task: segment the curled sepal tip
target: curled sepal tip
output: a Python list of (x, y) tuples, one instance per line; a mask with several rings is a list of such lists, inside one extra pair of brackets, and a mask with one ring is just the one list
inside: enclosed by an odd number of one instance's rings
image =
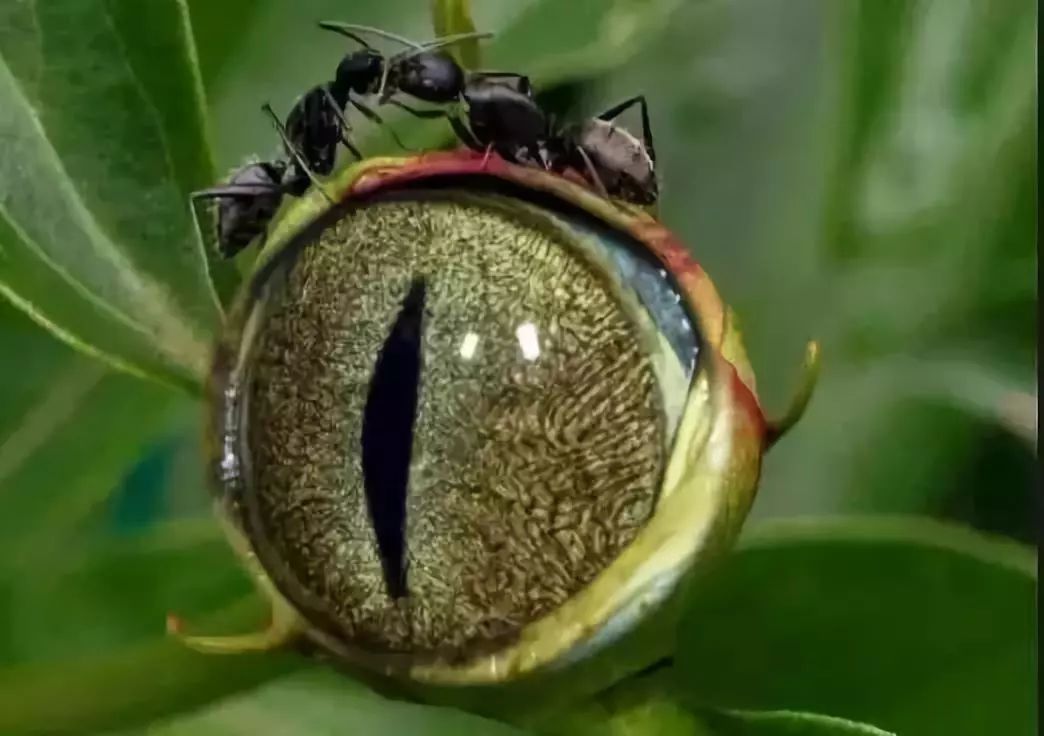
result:
[(805, 412), (812, 396), (819, 377), (821, 358), (821, 351), (820, 342), (811, 339), (807, 344), (797, 389), (791, 400), (788, 408), (779, 418), (767, 421), (766, 425), (765, 442), (766, 449), (772, 446), (800, 420)]
[(302, 631), (299, 618), (292, 610), (278, 606), (274, 606), (269, 624), (265, 628), (255, 632), (232, 635), (194, 635), (186, 634), (184, 620), (172, 613), (167, 615), (166, 624), (167, 634), (189, 648), (202, 653), (213, 654), (240, 654), (252, 652), (266, 652), (286, 647), (298, 639)]

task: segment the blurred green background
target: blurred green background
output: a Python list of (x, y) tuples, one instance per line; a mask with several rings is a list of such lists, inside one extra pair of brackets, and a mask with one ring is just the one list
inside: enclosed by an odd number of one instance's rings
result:
[[(499, 32), (489, 47), (487, 66), (532, 71), (551, 105), (564, 114), (588, 115), (639, 91), (648, 97), (660, 164), (662, 219), (685, 240), (740, 317), (765, 406), (782, 408), (792, 388), (806, 339), (823, 342), (823, 377), (805, 420), (767, 458), (751, 527), (783, 517), (904, 514), (953, 521), (1017, 541), (1035, 542), (1039, 519), (1036, 446), (1037, 10), (1029, 0), (707, 0), (473, 0), (476, 26)], [(213, 529), (199, 455), (200, 404), (157, 385), (114, 372), (51, 337), (5, 301), (0, 301), (0, 683), (19, 683), (17, 705), (27, 713), (46, 712), (62, 667), (75, 701), (98, 718), (52, 714), (51, 731), (78, 732), (77, 724), (120, 725), (122, 705), (79, 685), (103, 676), (132, 687), (151, 656), (173, 683), (141, 698), (127, 722), (136, 725), (264, 679), (287, 663), (202, 665), (154, 643), (168, 608), (200, 617), (248, 590)], [(430, 5), (418, 0), (189, 0), (217, 169), (225, 172), (251, 154), (269, 155), (275, 136), (257, 108), (266, 100), (285, 112), (300, 92), (330, 76), (345, 47), (336, 36), (315, 31), (313, 21), (328, 18), (375, 25), (419, 39), (430, 36)], [(388, 142), (373, 138), (368, 151), (381, 150)], [(179, 686), (177, 672), (197, 672)]]

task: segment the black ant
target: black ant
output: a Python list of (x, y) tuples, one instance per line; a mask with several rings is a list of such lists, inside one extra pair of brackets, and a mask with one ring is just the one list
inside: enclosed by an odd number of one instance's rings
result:
[[(467, 33), (444, 37), (426, 44), (415, 44), (391, 33), (374, 28), (344, 24), (320, 23), (323, 28), (327, 27), (351, 38), (363, 46), (362, 50), (347, 54), (339, 63), (333, 81), (314, 87), (299, 98), (282, 125), (269, 106), (262, 108), (270, 116), (282, 140), (286, 154), (294, 159), (300, 169), (292, 179), (302, 191), (308, 187), (303, 173), (314, 182), (314, 175), (325, 176), (332, 172), (336, 161), (337, 145), (342, 144), (360, 161), (363, 155), (349, 138), (351, 127), (344, 112), (349, 105), (368, 119), (381, 125), (385, 122), (374, 110), (357, 98), (362, 95), (372, 95), (387, 89), (388, 96), (395, 91), (401, 91), (423, 100), (442, 99), (446, 89), (458, 86), (463, 73), (453, 60), (438, 49), (469, 39), (487, 37), (491, 34)], [(387, 59), (350, 29), (376, 34), (409, 45), (408, 49)], [(391, 131), (399, 147), (406, 147)]]
[[(655, 151), (645, 96), (633, 97), (582, 123), (560, 127), (543, 111), (533, 96), (528, 78), (504, 73), (498, 76), (515, 77), (514, 84), (507, 84), (490, 75), (480, 75), (466, 85), (462, 95), (468, 104), (468, 126), (450, 116), (450, 122), (461, 141), (474, 150), (488, 152), (493, 150), (509, 161), (560, 172), (568, 168), (583, 172), (602, 195), (644, 205), (654, 204), (659, 196), (655, 172)], [(614, 124), (615, 119), (633, 105), (639, 105), (643, 129), (641, 142), (623, 127)]]
[[(364, 95), (380, 95), (379, 104), (383, 104), (397, 91), (427, 102), (443, 102), (458, 95), (464, 75), (457, 63), (440, 49), (466, 40), (488, 38), (492, 34), (471, 32), (448, 36), (420, 45), (381, 29), (323, 20), (319, 26), (347, 37), (364, 47), (346, 55), (339, 63), (332, 81), (314, 88), (297, 103), (288, 116), (286, 125), (288, 138), (305, 152), (305, 157), (318, 173), (327, 175), (332, 169), (338, 142), (343, 143), (358, 160), (363, 157), (346, 135), (351, 128), (343, 112), (349, 105), (371, 121), (383, 125), (384, 121), (373, 109), (357, 98)], [(399, 42), (408, 47), (403, 51), (387, 58), (363, 39), (360, 33), (369, 33)], [(402, 148), (407, 148), (392, 130), (393, 139)]]
[[(363, 46), (362, 50), (346, 55), (338, 65), (334, 81), (311, 88), (295, 103), (283, 125), (267, 103), (262, 109), (273, 121), (291, 165), (282, 160), (250, 163), (235, 171), (225, 185), (196, 192), (191, 195), (192, 202), (218, 198), (217, 227), (217, 246), (223, 256), (232, 257), (264, 231), (285, 195), (301, 196), (310, 183), (319, 185), (316, 177), (330, 174), (334, 168), (338, 143), (342, 144), (359, 160), (362, 154), (349, 138), (350, 126), (343, 113), (349, 105), (370, 120), (383, 125), (383, 118), (356, 97), (380, 93), (386, 99), (397, 90), (429, 102), (445, 101), (447, 96), (458, 94), (464, 75), (459, 66), (439, 48), (473, 38), (486, 38), (491, 34), (469, 33), (448, 36), (426, 44), (417, 44), (379, 29), (347, 24), (321, 23), (323, 27), (349, 37)], [(408, 49), (387, 59), (359, 36), (355, 31), (372, 33), (407, 45)], [(405, 147), (392, 130), (392, 135), (401, 147)]]
[[(332, 81), (314, 87), (299, 98), (286, 118), (283, 135), (290, 143), (286, 154), (293, 155), (291, 148), (295, 148), (313, 173), (324, 176), (331, 173), (335, 163), (338, 144), (342, 144), (360, 161), (363, 155), (349, 138), (351, 126), (344, 115), (349, 105), (370, 121), (383, 125), (384, 121), (373, 109), (357, 98), (384, 92), (384, 100), (397, 90), (426, 101), (443, 100), (448, 90), (459, 87), (464, 74), (454, 61), (439, 49), (468, 39), (487, 38), (492, 34), (466, 33), (448, 36), (423, 44), (417, 44), (389, 32), (366, 26), (321, 22), (319, 26), (348, 37), (361, 45), (363, 49), (347, 54), (339, 63)], [(369, 33), (397, 41), (408, 46), (406, 50), (387, 58), (364, 40), (358, 33)], [(400, 147), (407, 148), (392, 130), (393, 138)]]
[[(349, 88), (358, 94), (378, 95), (378, 104), (387, 104), (393, 95), (400, 92), (426, 102), (444, 104), (458, 101), (465, 84), (465, 73), (453, 58), (440, 49), (467, 40), (491, 38), (492, 34), (473, 32), (451, 35), (423, 44), (418, 44), (402, 37), (377, 28), (331, 21), (321, 21), (320, 28), (340, 34), (362, 45), (362, 49), (346, 55), (338, 67), (334, 85)], [(407, 49), (387, 60), (361, 37), (360, 33), (370, 33), (403, 44)]]
[(264, 162), (249, 162), (233, 172), (226, 184), (194, 192), (189, 196), (193, 209), (197, 201), (218, 199), (216, 223), (218, 252), (225, 258), (232, 257), (263, 233), (278, 209), (284, 195), (301, 196), (312, 183), (326, 195), (305, 157), (289, 138), (286, 130), (270, 106), (266, 103), (261, 109), (271, 119), (292, 162), (280, 159)]
[[(378, 105), (392, 104), (419, 118), (446, 118), (453, 125), (458, 135), (462, 135), (457, 117), (443, 110), (418, 110), (392, 97), (400, 92), (425, 102), (443, 105), (452, 104), (481, 94), (487, 85), (501, 87), (524, 99), (518, 109), (507, 109), (511, 101), (501, 98), (496, 110), (517, 125), (525, 126), (532, 95), (528, 79), (523, 75), (507, 72), (474, 72), (467, 75), (452, 57), (438, 49), (443, 46), (471, 39), (486, 38), (492, 34), (468, 33), (445, 37), (435, 42), (421, 45), (379, 29), (347, 23), (325, 21), (318, 23), (321, 28), (343, 35), (362, 45), (363, 49), (347, 55), (339, 65), (334, 85), (363, 94), (378, 95)], [(371, 33), (405, 44), (409, 48), (384, 63), (383, 57), (362, 39), (359, 33)], [(502, 136), (499, 127), (488, 131), (491, 140), (521, 135), (523, 131), (507, 130)], [(372, 110), (364, 108), (363, 113), (372, 119), (380, 120)], [(513, 80), (514, 86), (508, 84), (506, 80)]]
[[(570, 167), (583, 172), (602, 195), (644, 205), (654, 204), (659, 196), (655, 173), (655, 153), (645, 96), (633, 97), (578, 125), (558, 128), (535, 100), (529, 78), (514, 72), (475, 72), (465, 75), (452, 58), (440, 52), (413, 52), (396, 65), (385, 65), (380, 85), (374, 83), (375, 74), (355, 73), (362, 90), (379, 94), (379, 104), (390, 103), (420, 118), (446, 118), (459, 139), (471, 148), (484, 152), (495, 151), (509, 161), (559, 171)], [(398, 91), (428, 102), (447, 105), (462, 100), (467, 103), (466, 126), (457, 114), (442, 110), (418, 110), (391, 98)], [(356, 32), (374, 32), (408, 45), (412, 42), (374, 28), (326, 21), (320, 27), (343, 34), (366, 46)], [(640, 105), (643, 132), (641, 141), (613, 121), (634, 104)], [(342, 64), (358, 68), (371, 51), (365, 49), (347, 56)]]

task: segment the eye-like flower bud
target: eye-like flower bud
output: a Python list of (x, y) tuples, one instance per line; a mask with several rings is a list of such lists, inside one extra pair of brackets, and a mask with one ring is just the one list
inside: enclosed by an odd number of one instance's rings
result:
[(500, 682), (588, 657), (644, 619), (675, 595), (688, 573), (734, 538), (753, 500), (763, 452), (784, 427), (765, 422), (739, 333), (708, 276), (668, 230), (643, 209), (607, 201), (582, 184), (557, 175), (464, 151), (365, 161), (342, 172), (324, 197), (314, 190), (277, 221), (216, 350), (210, 388), (210, 456), (220, 507), (236, 545), (274, 603), (273, 625), (265, 633), (225, 639), (186, 637), (197, 648), (223, 651), (264, 648), (304, 639), (345, 661), (416, 681), (453, 684)]

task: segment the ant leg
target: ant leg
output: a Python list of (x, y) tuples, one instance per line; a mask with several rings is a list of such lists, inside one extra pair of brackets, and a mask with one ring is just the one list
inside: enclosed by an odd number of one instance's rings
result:
[(349, 138), (348, 133), (351, 129), (351, 127), (329, 89), (329, 85), (324, 85), (322, 88), (327, 101), (338, 120), (341, 126), (341, 143), (355, 156), (356, 160), (362, 160), (363, 156), (359, 150)]
[(469, 129), (455, 116), (443, 110), (423, 110), (411, 107), (397, 100), (392, 99), (387, 103), (404, 110), (414, 116), (423, 119), (430, 119), (443, 118), (448, 121), (457, 137), (467, 146), (473, 150), (481, 152), (486, 150)]
[(475, 151), (482, 152), (488, 149), (481, 143), (474, 134), (464, 123), (454, 116), (446, 116), (454, 132), (461, 141), (469, 148)]
[(485, 151), (483, 157), (481, 167), (482, 170), (485, 171), (490, 157), (495, 144), (491, 143), (485, 147)]
[(592, 182), (596, 187), (600, 194), (607, 200), (611, 199), (608, 191), (597, 172), (587, 152), (582, 148), (578, 146), (576, 149), (583, 161), (588, 174)]
[(552, 171), (552, 163), (547, 148), (540, 144), (537, 149), (537, 155), (543, 166), (545, 171)]
[(444, 119), (448, 121), (457, 137), (466, 145), (473, 150), (480, 151), (484, 150), (482, 146), (468, 129), (453, 115), (443, 110), (424, 110), (415, 108), (392, 98), (388, 103), (399, 108), (420, 119)]
[(656, 159), (650, 122), (645, 95), (639, 95), (628, 99), (616, 105), (599, 115), (598, 119), (610, 122), (635, 104), (639, 105), (641, 114), (643, 143), (651, 161), (655, 164)]
[(307, 164), (296, 147), (290, 140), (287, 134), (284, 126), (274, 111), (267, 102), (262, 107), (262, 111), (269, 116), (286, 150), (294, 159), (297, 164), (306, 175), (314, 186), (319, 190), (329, 203), (333, 204), (333, 200)]
[(349, 103), (354, 107), (369, 120), (380, 125), (388, 130), (396, 144), (401, 148), (411, 152), (415, 150), (405, 144), (390, 125), (386, 124), (384, 120), (372, 109), (355, 99), (349, 98)]
[(360, 151), (350, 140), (345, 133), (341, 138), (342, 144), (350, 151), (357, 161), (360, 161), (364, 158)]
[(426, 119), (447, 118), (451, 117), (450, 114), (442, 110), (423, 110), (411, 107), (395, 99), (391, 99), (386, 103), (404, 110), (417, 118)]
[(271, 193), (279, 190), (280, 187), (261, 184), (249, 184), (245, 185), (230, 185), (222, 186), (195, 191), (190, 194), (190, 199), (194, 201), (219, 198), (241, 196), (251, 196)]

